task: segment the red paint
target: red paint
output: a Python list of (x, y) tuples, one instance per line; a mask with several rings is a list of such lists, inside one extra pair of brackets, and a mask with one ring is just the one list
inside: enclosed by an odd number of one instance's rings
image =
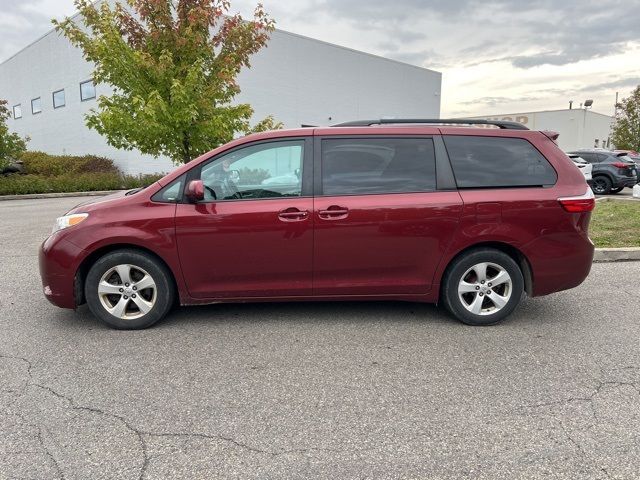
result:
[[(438, 300), (439, 286), (447, 265), (459, 252), (479, 244), (503, 244), (519, 252), (532, 271), (534, 295), (542, 295), (579, 285), (589, 273), (594, 248), (587, 235), (590, 212), (585, 208), (568, 212), (558, 199), (583, 195), (587, 188), (583, 176), (551, 140), (542, 132), (452, 127), (395, 126), (309, 129), (270, 132), (248, 136), (225, 145), (187, 164), (141, 192), (128, 196), (120, 194), (75, 209), (71, 213), (90, 213), (83, 223), (56, 233), (44, 242), (40, 254), (40, 270), (47, 298), (60, 307), (75, 308), (74, 280), (84, 262), (101, 249), (131, 246), (149, 250), (166, 263), (175, 278), (181, 304), (267, 300), (396, 299), (433, 302)], [(200, 163), (229, 149), (259, 140), (289, 137), (375, 134), (394, 135), (471, 135), (526, 138), (551, 162), (559, 177), (554, 187), (448, 191), (400, 194), (322, 197), (300, 197), (177, 204), (152, 202), (151, 197), (168, 183)], [(190, 185), (193, 197), (202, 195), (197, 184)]]
[[(313, 208), (313, 200), (309, 198), (286, 198), (198, 204), (179, 204), (176, 211), (175, 232), (180, 259), (188, 291), (193, 298), (209, 298), (312, 295), (312, 268), (313, 222), (310, 213)], [(296, 217), (286, 216), (295, 212), (307, 212), (307, 216)]]
[[(315, 200), (316, 206), (314, 259), (314, 295), (424, 294), (430, 289), (436, 267), (454, 235), (462, 209), (462, 201), (458, 192), (434, 192), (428, 193), (328, 197), (320, 197)], [(339, 212), (338, 206), (349, 213), (342, 215), (325, 215), (322, 211)]]

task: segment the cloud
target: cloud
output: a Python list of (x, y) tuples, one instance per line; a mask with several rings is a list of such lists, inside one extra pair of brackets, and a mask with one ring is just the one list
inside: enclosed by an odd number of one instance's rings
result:
[[(442, 115), (480, 115), (510, 111), (563, 108), (572, 99), (594, 98), (598, 106), (604, 110), (614, 103), (615, 92), (630, 89), (640, 82), (640, 10), (637, 0), (601, 0), (594, 2), (578, 0), (435, 0), (263, 0), (265, 7), (281, 29), (443, 72)], [(51, 29), (50, 18), (73, 14), (73, 0), (0, 0), (0, 62)], [(232, 0), (232, 9), (250, 17), (258, 0)]]
[[(447, 64), (479, 61), (483, 58), (508, 57), (515, 67), (526, 69), (544, 65), (565, 65), (622, 52), (629, 42), (639, 41), (640, 8), (635, 1), (602, 0), (598, 2), (543, 0), (532, 2), (528, 0), (396, 0), (391, 2), (384, 0), (350, 1), (337, 0), (300, 0), (301, 9), (297, 15), (298, 20), (305, 18), (323, 19), (338, 23), (345, 22), (353, 29), (369, 33), (368, 37), (376, 37), (394, 41), (396, 48), (388, 50), (396, 53), (400, 46), (415, 52), (414, 43), (430, 44), (430, 50), (444, 50), (455, 58)], [(416, 55), (406, 55), (413, 62), (427, 62), (429, 58)]]
[(47, 32), (52, 29), (51, 20), (54, 16), (58, 18), (70, 14), (74, 11), (72, 0), (0, 0), (1, 5), (0, 12), (0, 63), (25, 47)]

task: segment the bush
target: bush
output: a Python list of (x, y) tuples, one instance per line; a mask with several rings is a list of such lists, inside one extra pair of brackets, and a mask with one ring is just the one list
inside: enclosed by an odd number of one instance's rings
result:
[(53, 176), (41, 175), (13, 175), (0, 178), (0, 195), (73, 192), (132, 189), (147, 186), (157, 181), (163, 175), (145, 175), (135, 176), (116, 173), (86, 173), (80, 174), (69, 173), (62, 175)]
[(31, 174), (45, 176), (59, 176), (69, 174), (105, 173), (118, 174), (119, 171), (112, 161), (106, 158), (89, 155), (83, 156), (65, 156), (52, 155), (42, 152), (25, 152), (20, 157), (24, 164), (25, 168), (27, 174)]
[(76, 192), (132, 189), (147, 186), (155, 182), (164, 175), (163, 174), (134, 176), (122, 174), (112, 161), (106, 158), (89, 155), (83, 156), (62, 156), (52, 155), (42, 152), (26, 152), (20, 155), (26, 171), (26, 175), (18, 175), (0, 176), (0, 195)]

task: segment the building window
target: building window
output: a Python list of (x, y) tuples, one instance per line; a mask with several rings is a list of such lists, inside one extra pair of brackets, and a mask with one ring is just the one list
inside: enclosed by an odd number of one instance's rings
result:
[(54, 109), (57, 108), (64, 107), (66, 104), (65, 97), (65, 93), (64, 89), (62, 90), (56, 91), (52, 93), (53, 99), (53, 105)]
[(81, 101), (85, 101), (96, 98), (96, 91), (95, 86), (92, 80), (91, 80), (80, 83)]
[(37, 114), (42, 112), (41, 100), (40, 96), (36, 98), (31, 100), (31, 104), (32, 114)]
[(21, 106), (22, 105), (18, 104), (14, 106), (13, 107), (13, 115), (14, 119), (17, 119), (22, 118), (22, 113)]

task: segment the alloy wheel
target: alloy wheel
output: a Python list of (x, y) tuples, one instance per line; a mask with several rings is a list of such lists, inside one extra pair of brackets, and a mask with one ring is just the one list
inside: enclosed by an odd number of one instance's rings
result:
[(512, 279), (506, 270), (498, 264), (488, 262), (484, 262), (475, 265), (468, 269), (462, 276), (458, 285), (458, 295), (461, 302), (465, 309), (474, 314), (479, 315), (491, 315), (501, 310), (509, 301), (511, 297), (513, 289)]
[(122, 264), (111, 268), (102, 276), (98, 285), (98, 294), (101, 304), (111, 315), (124, 320), (134, 320), (147, 314), (155, 304), (157, 296), (157, 289), (156, 284), (150, 274), (140, 267), (129, 264)]
[(607, 187), (605, 180), (604, 180), (600, 178), (597, 178), (593, 179), (593, 189), (594, 193), (599, 194), (603, 194), (606, 190), (606, 185)]

